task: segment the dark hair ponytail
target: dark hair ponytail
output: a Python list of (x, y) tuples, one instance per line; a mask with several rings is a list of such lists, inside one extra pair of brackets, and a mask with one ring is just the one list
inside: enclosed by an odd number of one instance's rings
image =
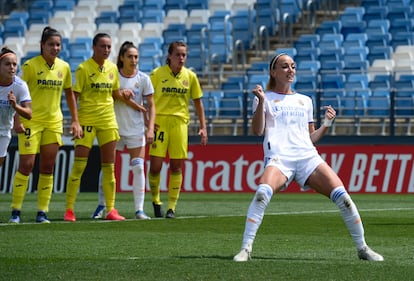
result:
[(121, 45), (117, 59), (117, 65), (118, 69), (124, 68), (123, 67), (123, 60), (122, 62), (121, 57), (126, 53), (128, 49), (133, 48), (138, 49), (133, 43), (129, 41), (126, 41)]

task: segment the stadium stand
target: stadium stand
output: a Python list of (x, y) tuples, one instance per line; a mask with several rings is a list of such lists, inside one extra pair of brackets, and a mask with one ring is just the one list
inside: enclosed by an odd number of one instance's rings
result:
[[(414, 2), (407, 0), (365, 0), (327, 1), (319, 0), (307, 1), (285, 0), (233, 0), (227, 1), (209, 0), (58, 0), (31, 0), (24, 10), (13, 10), (3, 18), (0, 27), (0, 42), (16, 50), (21, 63), (39, 52), (39, 33), (48, 23), (62, 32), (65, 44), (61, 53), (62, 58), (67, 59), (73, 71), (81, 61), (90, 55), (90, 46), (85, 41), (90, 41), (97, 31), (108, 32), (113, 38), (113, 49), (117, 50), (122, 41), (130, 40), (138, 45), (141, 53), (140, 69), (148, 73), (164, 61), (168, 44), (173, 41), (186, 41), (189, 47), (188, 66), (198, 73), (206, 93), (206, 110), (211, 125), (208, 129), (214, 134), (246, 135), (246, 119), (251, 113), (251, 96), (248, 91), (256, 84), (266, 85), (269, 58), (281, 52), (291, 55), (297, 63), (297, 75), (294, 85), (296, 90), (310, 96), (314, 100), (316, 116), (321, 116), (324, 104), (337, 105), (339, 117), (331, 133), (337, 135), (352, 133), (361, 135), (370, 134), (386, 135), (392, 133), (391, 126), (395, 128), (394, 134), (412, 135), (414, 83)], [(238, 79), (242, 81), (236, 88), (232, 88)], [(109, 59), (116, 60), (116, 50)], [(313, 16), (315, 24), (308, 20)], [(241, 57), (240, 62), (234, 60)]]

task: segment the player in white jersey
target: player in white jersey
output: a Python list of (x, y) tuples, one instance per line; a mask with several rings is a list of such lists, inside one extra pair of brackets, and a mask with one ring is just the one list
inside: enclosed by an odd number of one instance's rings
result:
[(253, 107), (254, 113), (252, 123), (253, 132), (257, 135), (265, 135), (263, 145), (265, 161), (264, 160), (265, 169), (259, 181), (259, 185), (247, 213), (241, 251), (234, 257), (234, 261), (241, 262), (249, 260), (254, 240), (263, 218), (265, 210), (273, 195), (286, 187), (294, 180), (301, 186), (308, 187), (329, 198), (338, 206), (347, 227), (356, 246), (358, 257), (363, 260), (382, 261), (383, 257), (369, 248), (365, 241), (363, 225), (356, 206), (347, 192), (342, 181), (327, 163), (321, 157), (314, 146), (322, 137), (331, 125), (336, 115), (335, 111), (331, 106), (327, 106), (323, 125), (315, 130), (313, 116), (313, 107), (311, 99), (304, 95), (297, 93), (290, 88), (295, 76), (295, 64), (292, 58), (285, 54), (279, 54), (271, 60), (269, 70), (270, 77), (265, 92), (259, 84), (252, 90), (255, 97)]
[[(144, 172), (145, 154), (145, 147), (146, 143), (151, 144), (154, 139), (154, 130), (155, 108), (153, 97), (154, 89), (148, 75), (138, 70), (139, 55), (137, 47), (131, 42), (127, 41), (121, 45), (117, 61), (119, 73), (119, 78), (122, 92), (129, 92), (126, 96), (131, 96), (130, 100), (124, 101), (116, 100), (114, 104), (120, 138), (116, 148), (117, 150), (122, 151), (126, 147), (130, 156), (130, 166), (133, 176), (132, 185), (136, 219), (151, 219), (145, 213), (143, 209), (145, 194), (145, 176)], [(101, 218), (105, 207), (105, 203), (100, 176), (99, 193), (99, 204), (91, 218)], [(144, 98), (148, 109), (148, 113), (146, 113), (147, 109), (143, 108)]]
[(32, 112), (31, 107), (31, 98), (27, 84), (20, 78), (16, 76), (17, 68), (17, 57), (13, 50), (6, 47), (3, 47), (0, 52), (0, 167), (2, 166), (6, 156), (8, 147), (11, 139), (11, 130), (14, 124), (13, 119), (16, 112), (27, 119), (31, 119)]

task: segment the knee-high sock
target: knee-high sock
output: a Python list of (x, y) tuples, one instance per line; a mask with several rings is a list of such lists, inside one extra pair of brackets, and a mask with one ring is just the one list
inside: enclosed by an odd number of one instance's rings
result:
[(182, 173), (181, 171), (179, 172), (171, 172), (169, 180), (168, 199), (168, 209), (173, 209), (171, 210), (175, 211), (177, 202), (179, 197), (182, 183)]
[(114, 208), (116, 192), (116, 183), (114, 171), (114, 163), (104, 163), (101, 165), (102, 173), (102, 187), (105, 198), (107, 212), (109, 212)]
[(37, 187), (38, 199), (38, 211), (41, 211), (48, 212), (49, 208), (49, 204), (51, 199), (53, 188), (53, 174), (39, 174), (39, 178)]
[(135, 211), (143, 210), (144, 201), (145, 197), (145, 185), (144, 164), (144, 159), (140, 158), (133, 158), (131, 161), (131, 167), (133, 175), (133, 193), (134, 199)]
[(75, 157), (71, 172), (68, 178), (66, 188), (66, 209), (71, 209), (73, 210), (80, 184), (82, 175), (86, 167), (88, 158), (80, 157)]
[(364, 235), (364, 231), (363, 224), (356, 206), (347, 192), (343, 186), (339, 186), (332, 191), (330, 195), (330, 199), (337, 205), (340, 211), (344, 221), (357, 248), (357, 249), (361, 249), (362, 247), (366, 246)]
[(152, 198), (152, 202), (159, 205), (163, 203), (161, 201), (160, 198), (160, 173), (156, 173), (156, 174), (149, 172), (148, 178), (151, 192)]
[(11, 208), (14, 210), (21, 210), (24, 199), (27, 189), (29, 178), (29, 176), (24, 175), (18, 171), (17, 171), (14, 178), (12, 196), (12, 201)]
[(98, 192), (98, 205), (105, 206), (106, 206), (105, 197), (103, 192), (102, 183), (102, 171), (100, 171), (99, 175)]
[(265, 184), (260, 184), (252, 201), (250, 205), (248, 210), (247, 215), (243, 237), (242, 248), (247, 248), (250, 252), (257, 232), (262, 222), (263, 217), (267, 206), (271, 199), (273, 194), (273, 190), (269, 185)]

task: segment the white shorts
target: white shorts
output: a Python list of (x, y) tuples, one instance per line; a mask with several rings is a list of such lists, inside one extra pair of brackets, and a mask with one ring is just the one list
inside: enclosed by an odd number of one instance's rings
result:
[(116, 149), (121, 151), (124, 150), (125, 147), (129, 149), (131, 149), (145, 146), (146, 144), (145, 136), (120, 136), (120, 140), (117, 142)]
[(0, 136), (0, 157), (6, 157), (9, 144), (10, 144), (11, 137), (7, 136)]
[(305, 186), (305, 183), (311, 174), (320, 164), (325, 162), (319, 154), (310, 154), (300, 158), (291, 159), (285, 158), (281, 158), (277, 156), (265, 158), (265, 167), (269, 166), (273, 166), (278, 168), (288, 179), (285, 186), (282, 190), (287, 188), (290, 183), (294, 180), (300, 185), (303, 190), (309, 189), (310, 188)]

